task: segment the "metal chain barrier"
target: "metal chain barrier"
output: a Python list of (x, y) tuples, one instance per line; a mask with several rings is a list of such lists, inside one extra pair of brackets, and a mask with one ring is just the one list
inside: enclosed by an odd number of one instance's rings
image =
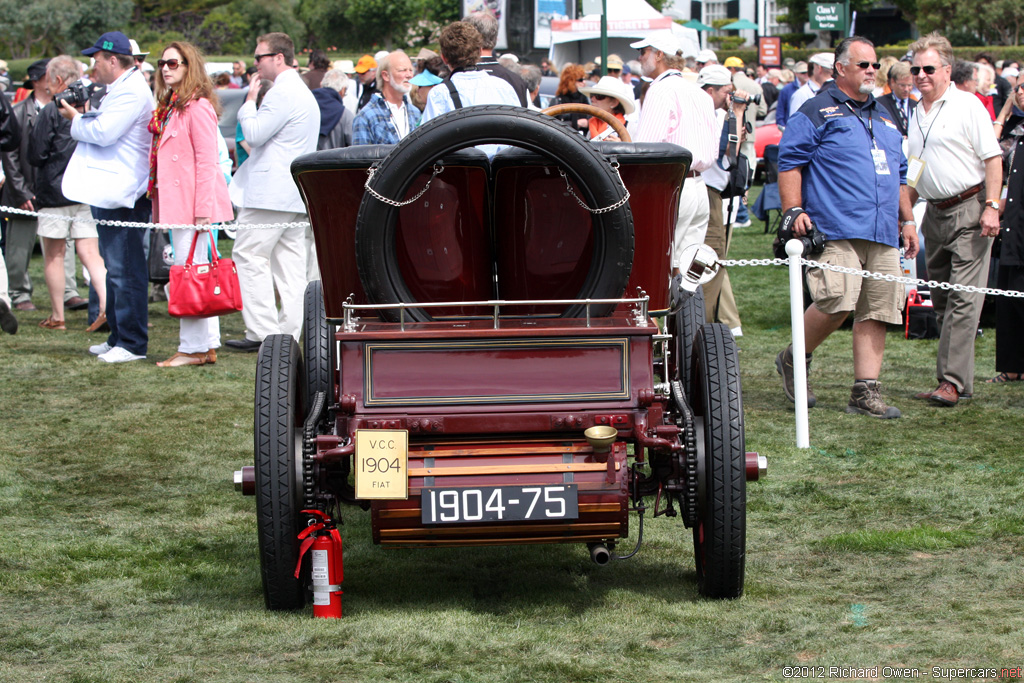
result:
[[(847, 274), (855, 275), (863, 278), (893, 282), (909, 285), (926, 286), (930, 289), (939, 289), (998, 296), (1005, 296), (1013, 298), (1024, 298), (1024, 292), (956, 284), (898, 276), (821, 263), (801, 257), (801, 265)], [(723, 267), (767, 266), (788, 266), (790, 260), (775, 258), (773, 259), (742, 259), (736, 260), (726, 259), (717, 261)]]
[(444, 170), (443, 165), (439, 163), (435, 163), (433, 167), (433, 172), (426, 184), (415, 196), (408, 200), (403, 202), (395, 200), (385, 197), (374, 190), (370, 185), (378, 167), (371, 167), (368, 171), (367, 179), (364, 185), (364, 189), (374, 197), (380, 201), (391, 206), (398, 207), (402, 207), (411, 204), (420, 198), (429, 188), (434, 178)]
[(297, 227), (305, 228), (310, 226), (310, 222), (280, 223), (254, 224), (239, 224), (233, 221), (205, 226), (198, 226), (194, 224), (168, 224), (125, 221), (99, 220), (92, 218), (84, 219), (60, 215), (48, 214), (6, 206), (0, 206), (0, 212), (38, 218), (43, 217), (52, 220), (61, 220), (66, 222), (79, 221), (92, 223), (98, 225), (108, 225), (114, 227), (140, 228), (141, 229), (152, 228), (168, 230), (173, 229), (216, 229), (243, 230), (258, 229), (283, 229)]
[(613, 211), (624, 205), (630, 198), (630, 194), (623, 182), (619, 173), (619, 165), (617, 161), (614, 161), (610, 164), (625, 192), (624, 197), (618, 202), (610, 206), (596, 209), (592, 209), (579, 197), (575, 193), (564, 170), (559, 167), (559, 175), (565, 180), (568, 193), (575, 199), (582, 208), (593, 214), (601, 214)]

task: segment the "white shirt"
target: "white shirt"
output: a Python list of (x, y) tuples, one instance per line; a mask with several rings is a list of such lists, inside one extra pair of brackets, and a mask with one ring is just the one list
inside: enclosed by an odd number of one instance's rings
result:
[[(706, 184), (710, 187), (720, 192), (725, 188), (728, 183), (728, 172), (724, 169), (729, 168), (730, 164), (727, 156), (723, 154), (721, 158), (702, 172), (702, 176)], [(722, 109), (715, 109), (717, 126), (715, 134), (715, 139), (720, 141), (722, 128), (725, 124), (727, 115), (726, 111)]]
[(149, 153), (153, 137), (148, 128), (154, 105), (152, 94), (144, 78), (136, 68), (132, 68), (107, 87), (107, 93), (97, 110), (75, 117), (71, 127), (71, 136), (79, 142), (70, 160), (62, 181), (62, 193), (71, 201), (107, 209), (134, 207), (137, 199), (147, 191), (149, 179)]
[(399, 139), (406, 137), (409, 133), (409, 118), (408, 113), (405, 108), (405, 102), (404, 98), (399, 104), (393, 104), (385, 98), (385, 103), (389, 110), (397, 131)]
[(908, 155), (919, 158), (926, 164), (916, 187), (923, 199), (935, 201), (951, 198), (985, 180), (984, 161), (1001, 153), (988, 112), (974, 94), (960, 91), (951, 82), (945, 93), (933, 104), (926, 114), (923, 101), (915, 107), (908, 128)]
[(678, 70), (668, 70), (657, 77), (648, 90), (641, 115), (635, 131), (630, 131), (633, 142), (667, 142), (677, 144), (689, 150), (693, 156), (691, 170), (701, 172), (710, 167), (717, 157), (718, 139), (715, 134), (717, 123), (712, 99), (699, 89), (697, 85), (686, 80)]

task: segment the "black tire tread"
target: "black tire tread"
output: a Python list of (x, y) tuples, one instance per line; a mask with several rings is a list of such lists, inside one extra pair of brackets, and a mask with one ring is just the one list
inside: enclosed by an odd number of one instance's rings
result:
[[(695, 409), (705, 420), (705, 506), (700, 513), (704, 526), (704, 569), (700, 563), (700, 549), (696, 547), (699, 590), (704, 596), (720, 599), (739, 597), (743, 593), (745, 562), (746, 501), (745, 436), (738, 356), (734, 338), (725, 324), (703, 324), (695, 340), (694, 373), (700, 400), (695, 401)], [(694, 537), (696, 546), (698, 532), (695, 528)]]
[(298, 553), (299, 510), (296, 504), (296, 495), (302, 482), (296, 481), (293, 444), (295, 425), (301, 423), (298, 384), (301, 367), (297, 344), (292, 335), (269, 335), (264, 341), (258, 355), (254, 405), (255, 477), (257, 505), (257, 522), (261, 571), (266, 607), (271, 610), (291, 610), (303, 607), (305, 602), (304, 587), (294, 576)]
[(694, 394), (694, 376), (692, 364), (692, 358), (695, 338), (698, 332), (705, 323), (705, 304), (702, 287), (698, 287), (694, 294), (681, 304), (675, 316), (675, 328), (677, 357), (676, 362), (676, 379), (680, 380), (688, 401), (692, 401)]
[(324, 391), (329, 405), (333, 400), (332, 376), (333, 368), (333, 327), (327, 323), (321, 280), (315, 280), (308, 283), (304, 295), (303, 356), (303, 364), (305, 371), (304, 406), (312, 406), (314, 397), (318, 391)]

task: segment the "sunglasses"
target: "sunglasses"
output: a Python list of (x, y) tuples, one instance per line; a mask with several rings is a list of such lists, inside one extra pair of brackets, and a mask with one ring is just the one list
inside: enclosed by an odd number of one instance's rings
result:
[(187, 65), (188, 64), (187, 60), (172, 59), (166, 59), (168, 60), (160, 59), (157, 62), (157, 66), (162, 69), (166, 65), (170, 70), (176, 70), (181, 65)]
[(269, 53), (258, 54), (254, 55), (254, 61), (257, 65), (262, 58), (274, 56), (283, 53), (277, 52), (273, 52)]
[(875, 68), (873, 69), (878, 70), (881, 68), (881, 64), (879, 62), (875, 62), (861, 61), (853, 64), (863, 70), (867, 70), (869, 66)]
[(609, 97), (599, 94), (595, 93), (592, 93), (589, 98), (593, 101), (602, 101), (606, 99), (610, 99)]
[(647, 51), (651, 49), (649, 46), (647, 46), (638, 49), (639, 56), (642, 57)]
[(919, 75), (921, 71), (928, 75), (933, 75), (939, 67), (932, 65), (926, 66), (912, 66), (910, 69), (912, 75), (915, 76)]

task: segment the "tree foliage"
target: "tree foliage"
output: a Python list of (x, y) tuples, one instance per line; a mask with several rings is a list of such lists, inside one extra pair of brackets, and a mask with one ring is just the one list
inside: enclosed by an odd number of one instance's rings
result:
[(74, 3), (63, 0), (0, 0), (0, 49), (16, 58), (23, 58), (41, 54), (53, 54), (76, 51), (88, 46), (110, 26), (122, 25), (131, 14), (133, 6), (132, 0), (94, 0), (87, 3)]

